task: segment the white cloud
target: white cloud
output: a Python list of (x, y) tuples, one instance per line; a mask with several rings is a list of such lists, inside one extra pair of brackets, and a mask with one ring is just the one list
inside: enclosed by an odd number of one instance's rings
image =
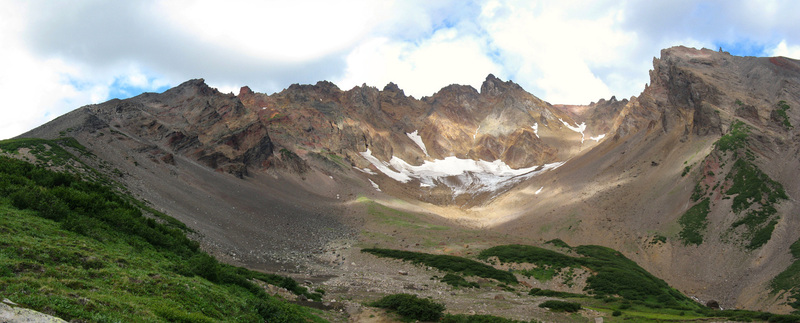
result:
[(567, 4), (551, 2), (532, 5), (526, 2), (512, 2), (502, 3), (492, 2), (484, 11), (481, 18), (482, 24), (486, 29), (490, 38), (505, 60), (506, 72), (524, 87), (535, 94), (554, 103), (584, 103), (612, 95), (611, 88), (592, 70), (596, 67), (619, 65), (620, 54), (628, 43), (633, 40), (634, 35), (616, 28), (618, 9), (607, 9), (593, 16), (569, 16), (568, 11), (574, 4)]
[(0, 0), (0, 94), (5, 103), (0, 109), (0, 139), (15, 135), (80, 106), (109, 99), (113, 95), (137, 95), (125, 91), (152, 90), (198, 77), (224, 92), (237, 92), (240, 86), (249, 85), (253, 90), (270, 93), (287, 87), (293, 83), (315, 83), (320, 80), (332, 80), (344, 89), (365, 83), (379, 87), (393, 81), (409, 94), (424, 97), (451, 83), (466, 84), (478, 88), (488, 73), (514, 81), (537, 96), (553, 103), (585, 103), (614, 95), (620, 98), (638, 94), (647, 82), (652, 59), (663, 48), (675, 45), (715, 48), (720, 44), (730, 51), (745, 49), (799, 58), (800, 28), (796, 28), (800, 2), (773, 0), (755, 2), (744, 0), (723, 1), (681, 0), (667, 2), (623, 1), (523, 1), (519, 0), (447, 1), (259, 1), (106, 1), (78, 0), (69, 2)]
[(770, 56), (782, 56), (796, 59), (800, 59), (800, 45), (795, 45), (791, 46), (787, 45), (786, 40), (782, 40), (777, 46), (767, 51)]
[(380, 87), (390, 82), (394, 82), (409, 95), (413, 95), (418, 98), (430, 95), (447, 85), (456, 83), (470, 85), (479, 89), (482, 82), (488, 74), (497, 72), (501, 68), (486, 55), (483, 40), (472, 35), (463, 35), (456, 28), (439, 29), (429, 38), (419, 43), (404, 41), (396, 41), (381, 37), (372, 39), (355, 48), (347, 58), (347, 68), (344, 77), (334, 82), (345, 89), (365, 83)]
[(226, 47), (250, 56), (285, 62), (299, 62), (321, 58), (327, 55), (350, 48), (353, 44), (361, 39), (380, 22), (380, 18), (386, 17), (390, 7), (383, 2), (366, 0), (345, 2), (331, 1), (270, 1), (258, 2), (237, 0), (235, 1), (171, 1), (158, 3), (154, 11), (163, 13), (174, 28), (181, 30), (184, 34), (199, 38), (204, 42)]

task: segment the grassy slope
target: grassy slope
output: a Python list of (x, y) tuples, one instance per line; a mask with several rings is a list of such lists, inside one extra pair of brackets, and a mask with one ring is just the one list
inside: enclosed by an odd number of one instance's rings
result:
[[(251, 280), (257, 279), (285, 287), (299, 294), (315, 297), (291, 280), (279, 276), (258, 273), (222, 264), (198, 249), (196, 243), (189, 241), (181, 229), (143, 216), (141, 211), (129, 197), (122, 196), (103, 185), (83, 181), (74, 175), (55, 172), (17, 160), (0, 156), (0, 278), (0, 295), (24, 306), (69, 320), (76, 319), (94, 322), (117, 321), (167, 321), (190, 322), (235, 321), (306, 322), (321, 321), (306, 309), (269, 296)], [(41, 163), (63, 163), (64, 150), (55, 142), (32, 141)], [(0, 149), (19, 148), (26, 142), (0, 142)], [(49, 148), (40, 150), (44, 142)]]

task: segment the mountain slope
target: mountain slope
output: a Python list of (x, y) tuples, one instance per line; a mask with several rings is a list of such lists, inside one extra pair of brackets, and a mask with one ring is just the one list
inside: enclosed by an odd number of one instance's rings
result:
[[(800, 166), (797, 124), (800, 120), (800, 62), (785, 58), (734, 57), (726, 53), (677, 47), (664, 50), (654, 62), (650, 83), (639, 96), (623, 100), (613, 98), (584, 106), (555, 106), (534, 97), (518, 85), (489, 75), (479, 91), (469, 86), (449, 85), (430, 97), (412, 98), (392, 83), (381, 89), (363, 86), (344, 91), (329, 82), (293, 86), (269, 96), (243, 87), (238, 95), (221, 93), (194, 79), (161, 94), (149, 94), (80, 108), (22, 136), (52, 138), (71, 135), (121, 173), (120, 179), (133, 193), (203, 234), (204, 243), (229, 260), (254, 267), (298, 262), (301, 255), (322, 255), (330, 242), (345, 238), (375, 241), (381, 235), (394, 237), (398, 231), (424, 235), (408, 227), (382, 226), (358, 200), (360, 195), (402, 211), (419, 214), (423, 222), (455, 228), (483, 228), (479, 241), (506, 234), (520, 241), (562, 239), (573, 246), (593, 244), (613, 247), (683, 292), (704, 300), (714, 299), (724, 306), (791, 312), (778, 294), (771, 294), (770, 281), (793, 262), (787, 247), (798, 239), (798, 183), (791, 176)], [(772, 190), (785, 192), (785, 198), (752, 195), (748, 204), (733, 204), (753, 186), (737, 190), (736, 179), (750, 173)], [(435, 249), (439, 242), (451, 246), (446, 236), (435, 236), (429, 245), (407, 245), (412, 249)], [(721, 138), (742, 138), (743, 145), (729, 150), (718, 144)], [(382, 243), (408, 243), (390, 238)]]

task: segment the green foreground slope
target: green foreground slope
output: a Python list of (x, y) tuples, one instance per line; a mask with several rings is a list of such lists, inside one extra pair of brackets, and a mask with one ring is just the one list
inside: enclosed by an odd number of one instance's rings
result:
[[(197, 322), (233, 321), (250, 322), (316, 322), (322, 320), (310, 313), (309, 309), (294, 305), (266, 294), (257, 281), (278, 285), (313, 299), (318, 297), (288, 278), (255, 272), (223, 264), (199, 249), (197, 243), (186, 238), (185, 229), (164, 220), (165, 215), (144, 214), (136, 201), (96, 182), (83, 181), (78, 175), (57, 172), (9, 157), (0, 156), (0, 296), (26, 307), (66, 319), (93, 322), (150, 322), (154, 321)], [(48, 145), (62, 153), (54, 141)]]

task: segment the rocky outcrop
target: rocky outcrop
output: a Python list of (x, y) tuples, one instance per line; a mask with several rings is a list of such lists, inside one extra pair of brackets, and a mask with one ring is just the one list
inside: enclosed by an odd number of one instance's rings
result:
[(180, 154), (196, 160), (212, 168), (231, 173), (240, 177), (247, 176), (247, 167), (262, 167), (272, 154), (273, 147), (265, 126), (259, 122), (256, 114), (246, 109), (236, 96), (219, 93), (216, 89), (209, 88), (202, 79), (188, 81), (161, 94), (148, 93), (126, 100), (112, 100), (102, 104), (84, 107), (89, 116), (84, 124), (86, 128), (95, 130), (110, 127), (113, 131), (150, 144), (154, 144), (168, 154)]
[(14, 303), (6, 299), (0, 304), (0, 322), (16, 323), (29, 322), (38, 322), (61, 323), (66, 323), (67, 321), (56, 317), (18, 306)]

